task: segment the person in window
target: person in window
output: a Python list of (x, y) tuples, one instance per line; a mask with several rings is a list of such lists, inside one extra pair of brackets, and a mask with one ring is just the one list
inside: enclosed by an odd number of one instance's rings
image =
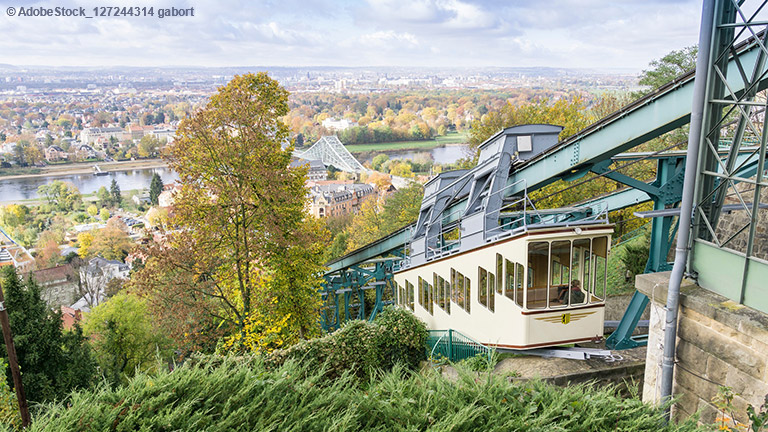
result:
[(579, 279), (574, 279), (571, 283), (570, 291), (571, 299), (571, 304), (578, 304), (583, 303), (585, 298), (585, 294), (581, 288), (581, 283)]

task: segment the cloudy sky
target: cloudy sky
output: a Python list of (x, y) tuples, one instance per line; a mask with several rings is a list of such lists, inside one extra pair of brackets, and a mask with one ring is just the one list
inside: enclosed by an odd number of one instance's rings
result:
[[(415, 66), (487, 66), (520, 67), (619, 68), (638, 71), (666, 53), (696, 43), (702, 2), (685, 0), (267, 0), (244, 1), (236, 0), (136, 0), (106, 1), (86, 0), (22, 1), (0, 1), (0, 63), (19, 65), (79, 66)], [(19, 16), (21, 7), (82, 7), (92, 16), (94, 6), (154, 6), (155, 16), (118, 18), (42, 17)], [(158, 17), (158, 9), (194, 7), (194, 17)], [(14, 8), (15, 16), (9, 16), (9, 8)]]

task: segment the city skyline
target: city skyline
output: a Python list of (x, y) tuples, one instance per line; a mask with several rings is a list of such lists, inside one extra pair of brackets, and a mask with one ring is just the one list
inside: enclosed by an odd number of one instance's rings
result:
[[(45, 17), (19, 16), (20, 8), (82, 8), (92, 16), (97, 4), (84, 1), (63, 0), (58, 2), (4, 1), (0, 13), (0, 23), (5, 31), (0, 44), (0, 63), (17, 65), (104, 67), (127, 66), (201, 66), (224, 67), (246, 66), (449, 67), (550, 67), (638, 71), (670, 51), (697, 43), (701, 4), (695, 1), (629, 1), (609, 4), (593, 1), (579, 2), (572, 0), (537, 2), (536, 6), (523, 2), (452, 0), (431, 0), (400, 2), (390, 0), (342, 1), (320, 0), (309, 2), (297, 0), (267, 1), (254, 5), (235, 0), (221, 2), (177, 0), (131, 5), (143, 8), (154, 8), (154, 16), (113, 17)], [(158, 18), (160, 8), (194, 9), (194, 16)]]

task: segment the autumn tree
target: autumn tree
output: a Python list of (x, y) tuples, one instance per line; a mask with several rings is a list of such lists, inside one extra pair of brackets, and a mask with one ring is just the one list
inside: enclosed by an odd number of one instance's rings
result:
[(182, 345), (200, 341), (215, 331), (227, 332), (232, 350), (264, 349), (240, 343), (256, 336), (278, 333), (282, 336), (272, 347), (316, 334), (324, 230), (318, 222), (307, 215), (304, 208), (307, 191), (304, 183), (307, 167), (290, 168), (291, 148), (281, 148), (288, 141), (289, 131), (280, 119), (288, 112), (287, 92), (265, 73), (238, 76), (212, 96), (207, 106), (182, 122), (166, 156), (170, 167), (178, 174), (181, 189), (175, 196), (174, 210), (170, 224), (181, 229), (168, 233), (164, 244), (150, 247), (144, 269), (132, 277), (132, 284), (148, 297), (156, 316), (185, 316), (182, 320), (160, 318), (177, 325), (171, 331)]
[(569, 99), (561, 99), (553, 103), (547, 100), (543, 100), (533, 103), (514, 105), (509, 102), (497, 111), (491, 111), (484, 115), (478, 120), (473, 121), (470, 133), (469, 146), (475, 152), (475, 162), (479, 153), (479, 146), (487, 139), (500, 130), (514, 126), (529, 124), (552, 124), (565, 127), (560, 134), (561, 139), (574, 134), (590, 124), (590, 117), (585, 115), (586, 104), (582, 98), (577, 96)]
[(391, 233), (409, 224), (414, 223), (417, 219), (423, 196), (423, 186), (417, 183), (412, 183), (385, 198), (369, 198), (361, 206), (360, 212), (356, 215), (351, 224), (346, 230), (342, 239), (336, 239), (330, 246), (337, 251), (342, 241), (346, 243), (346, 252), (351, 251)]
[(45, 198), (48, 203), (56, 207), (56, 209), (63, 211), (71, 211), (80, 207), (82, 203), (82, 198), (79, 191), (75, 185), (69, 182), (56, 180), (48, 184), (42, 185), (38, 187), (38, 194)]
[(111, 203), (111, 195), (109, 191), (106, 187), (102, 186), (98, 190), (96, 194), (98, 201), (101, 206), (109, 206)]
[(145, 158), (156, 157), (160, 149), (161, 144), (159, 139), (152, 135), (145, 135), (140, 141), (137, 148), (138, 154), (140, 158)]
[(92, 204), (87, 207), (86, 211), (91, 217), (95, 217), (98, 215), (99, 211), (98, 207), (95, 205)]
[(83, 232), (78, 234), (77, 238), (78, 246), (78, 254), (81, 258), (85, 258), (91, 255), (91, 248), (94, 238), (93, 234), (90, 232)]
[(88, 252), (93, 256), (100, 256), (106, 259), (124, 261), (133, 246), (133, 242), (127, 234), (127, 227), (119, 219), (113, 218), (108, 221), (105, 228), (95, 232)]
[(110, 212), (106, 208), (102, 208), (99, 213), (99, 217), (103, 222), (107, 222), (111, 216)]

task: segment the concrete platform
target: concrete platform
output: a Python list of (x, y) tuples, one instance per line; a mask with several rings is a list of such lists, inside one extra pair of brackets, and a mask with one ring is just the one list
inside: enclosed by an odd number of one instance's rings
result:
[[(557, 358), (546, 358), (535, 356), (517, 356), (501, 360), (494, 369), (493, 373), (508, 377), (512, 381), (524, 381), (534, 379), (540, 379), (556, 385), (563, 385), (593, 382), (599, 386), (611, 384), (617, 385), (623, 392), (627, 392), (628, 388), (636, 385), (641, 395), (645, 367), (646, 347), (639, 347), (630, 350), (614, 351), (613, 353), (622, 356), (621, 360), (609, 362), (601, 359), (577, 360)], [(456, 370), (450, 366), (442, 366), (442, 372), (445, 377), (452, 378), (457, 376)], [(605, 348), (600, 344), (589, 344), (588, 348)]]

